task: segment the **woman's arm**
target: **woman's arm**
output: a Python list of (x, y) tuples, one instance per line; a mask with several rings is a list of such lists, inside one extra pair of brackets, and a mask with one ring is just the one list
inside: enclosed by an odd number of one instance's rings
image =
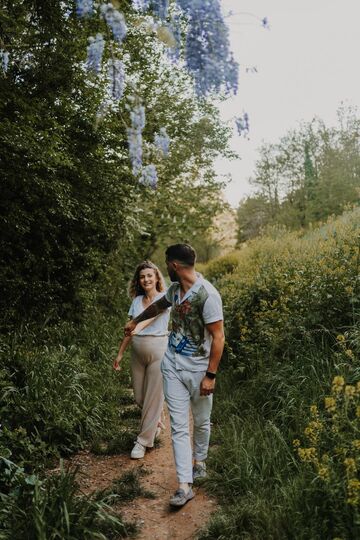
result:
[(125, 336), (120, 345), (119, 351), (113, 363), (113, 368), (116, 370), (120, 370), (120, 364), (122, 360), (123, 356), (124, 353), (127, 347), (131, 340), (131, 336)]

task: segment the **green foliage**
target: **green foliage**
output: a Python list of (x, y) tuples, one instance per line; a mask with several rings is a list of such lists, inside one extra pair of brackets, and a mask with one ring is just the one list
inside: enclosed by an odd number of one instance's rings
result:
[(79, 495), (79, 487), (76, 481), (76, 470), (66, 471), (61, 467), (60, 474), (50, 474), (42, 480), (36, 475), (26, 476), (23, 471), (10, 462), (2, 462), (2, 466), (8, 472), (10, 487), (6, 494), (2, 491), (1, 495), (2, 503), (0, 514), (0, 539), (7, 540), (17, 538), (27, 540), (54, 540), (59, 538), (68, 540), (91, 539), (106, 540), (127, 537), (135, 532), (135, 527), (131, 524), (124, 523), (120, 517), (112, 513), (105, 496), (101, 497), (97, 494), (92, 496)]
[(338, 112), (338, 126), (329, 129), (321, 120), (315, 120), (287, 133), (277, 144), (264, 144), (261, 148), (252, 183), (256, 189), (255, 193), (242, 201), (239, 206), (237, 215), (239, 243), (244, 242), (262, 233), (269, 225), (280, 224), (290, 229), (299, 229), (328, 218), (331, 215), (339, 215), (349, 206), (358, 204), (360, 199), (359, 118), (357, 109), (341, 107)]
[[(318, 430), (308, 412), (309, 407), (324, 425), (329, 413), (320, 406), (314, 409), (314, 404), (331, 403), (323, 400), (329, 395), (329, 383), (335, 376), (344, 378), (348, 383), (345, 393), (353, 395), (360, 377), (359, 350), (359, 251), (359, 210), (355, 210), (303, 235), (274, 230), (272, 235), (251, 242), (234, 256), (238, 263), (227, 273), (228, 257), (220, 258), (209, 265), (209, 275), (215, 278), (224, 302), (227, 342), (227, 349), (219, 377), (213, 418), (214, 426), (210, 471), (207, 488), (220, 497), (222, 509), (211, 521), (208, 528), (201, 535), (201, 539), (289, 539), (358, 538), (360, 525), (357, 509), (360, 481), (356, 442), (359, 428), (354, 403), (350, 408), (351, 396), (337, 401), (337, 432), (327, 428)], [(316, 448), (318, 460), (302, 460), (299, 450)], [(329, 479), (321, 478), (324, 454), (328, 454)], [(346, 450), (347, 463), (342, 461), (336, 450), (340, 446)], [(308, 438), (318, 434), (318, 439), (311, 443)]]
[[(1, 286), (0, 317), (6, 328), (26, 318), (37, 320), (64, 318), (80, 321), (96, 308), (108, 314), (124, 310), (126, 285), (135, 264), (169, 242), (193, 237), (209, 228), (214, 215), (221, 208), (220, 193), (221, 186), (216, 179), (212, 164), (218, 155), (230, 155), (227, 149), (230, 130), (221, 124), (218, 111), (209, 103), (197, 100), (185, 71), (166, 60), (165, 48), (144, 31), (129, 33), (124, 58), (129, 79), (141, 79), (141, 85), (128, 85), (124, 100), (99, 121), (95, 120), (105, 92), (104, 77), (96, 81), (82, 69), (88, 34), (104, 30), (101, 21), (82, 22), (74, 15), (73, 2), (27, 3), (18, 1), (5, 3), (0, 15), (3, 40), (13, 59), (9, 72), (0, 76), (1, 110), (0, 143), (3, 151), (0, 169), (3, 188), (1, 203), (1, 255), (0, 282)], [(147, 111), (144, 160), (155, 162), (159, 173), (159, 187), (156, 192), (139, 186), (131, 173), (127, 150), (128, 98), (134, 91), (145, 104)], [(152, 146), (154, 134), (164, 126), (171, 137), (171, 150), (167, 159), (162, 158)]]

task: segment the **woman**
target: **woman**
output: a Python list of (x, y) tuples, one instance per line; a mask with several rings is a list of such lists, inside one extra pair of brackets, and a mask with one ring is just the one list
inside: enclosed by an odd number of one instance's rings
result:
[[(122, 342), (117, 356), (112, 367), (119, 371), (124, 352), (130, 341), (132, 342), (131, 361), (131, 372), (135, 401), (142, 408), (140, 431), (130, 457), (138, 460), (144, 457), (147, 448), (153, 447), (155, 437), (163, 426), (161, 419), (164, 399), (160, 364), (167, 346), (168, 334), (169, 310), (156, 317), (138, 324), (130, 337), (125, 337)], [(137, 266), (128, 291), (133, 300), (128, 313), (131, 318), (135, 318), (153, 302), (165, 294), (165, 282), (160, 270), (150, 261), (144, 261)]]

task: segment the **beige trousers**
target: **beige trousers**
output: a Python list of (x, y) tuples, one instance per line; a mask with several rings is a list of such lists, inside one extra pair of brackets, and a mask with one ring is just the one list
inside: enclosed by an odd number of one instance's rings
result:
[(162, 375), (160, 369), (161, 361), (167, 348), (168, 336), (132, 336), (131, 372), (135, 401), (141, 408), (142, 412), (141, 417), (140, 432), (137, 438), (138, 442), (147, 447), (153, 447), (158, 423), (161, 418), (164, 400)]

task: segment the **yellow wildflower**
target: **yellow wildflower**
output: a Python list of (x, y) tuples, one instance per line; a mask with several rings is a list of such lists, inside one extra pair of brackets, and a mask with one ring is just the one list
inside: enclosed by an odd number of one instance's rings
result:
[(360, 485), (360, 481), (357, 479), (353, 478), (348, 481), (347, 490), (348, 494), (348, 498), (347, 500), (348, 504), (354, 505), (354, 506), (358, 504), (359, 500)]
[(360, 450), (360, 439), (356, 439), (352, 441), (352, 445), (355, 450)]
[(317, 406), (313, 404), (313, 405), (310, 406), (310, 412), (312, 416), (318, 416), (318, 410)]
[(356, 461), (352, 458), (345, 458), (344, 460), (344, 464), (346, 468), (347, 473), (349, 474), (353, 473), (357, 471)]
[(345, 383), (344, 378), (341, 376), (335, 376), (332, 382), (332, 392), (335, 393), (340, 393), (342, 390)]
[(324, 399), (325, 404), (325, 408), (328, 412), (332, 412), (336, 410), (336, 400), (332, 397), (328, 396), (330, 397), (325, 397), (325, 401)]
[(294, 439), (293, 442), (293, 446), (296, 448), (300, 447), (300, 440), (298, 439)]
[(337, 340), (337, 341), (341, 342), (345, 341), (345, 336), (343, 334), (339, 334), (339, 336), (338, 334), (336, 338)]
[(352, 359), (354, 358), (354, 354), (352, 350), (351, 349), (347, 349), (346, 348), (345, 353), (348, 357)]
[(357, 406), (356, 409), (356, 416), (359, 417), (360, 417), (360, 406)]
[(309, 448), (298, 448), (298, 454), (301, 460), (305, 462), (316, 462), (317, 460), (316, 454), (316, 450), (313, 446)]
[(345, 394), (348, 398), (352, 399), (354, 397), (355, 393), (355, 387), (352, 385), (346, 385), (345, 390)]
[(356, 385), (356, 393), (359, 394), (360, 394), (360, 381), (358, 381)]
[(305, 429), (304, 432), (307, 438), (314, 444), (317, 442), (319, 434), (323, 427), (321, 422), (317, 420), (313, 421), (311, 421)]
[(329, 477), (329, 471), (328, 467), (322, 466), (320, 468), (319, 466), (318, 473), (319, 477), (323, 479), (323, 480), (327, 480)]

